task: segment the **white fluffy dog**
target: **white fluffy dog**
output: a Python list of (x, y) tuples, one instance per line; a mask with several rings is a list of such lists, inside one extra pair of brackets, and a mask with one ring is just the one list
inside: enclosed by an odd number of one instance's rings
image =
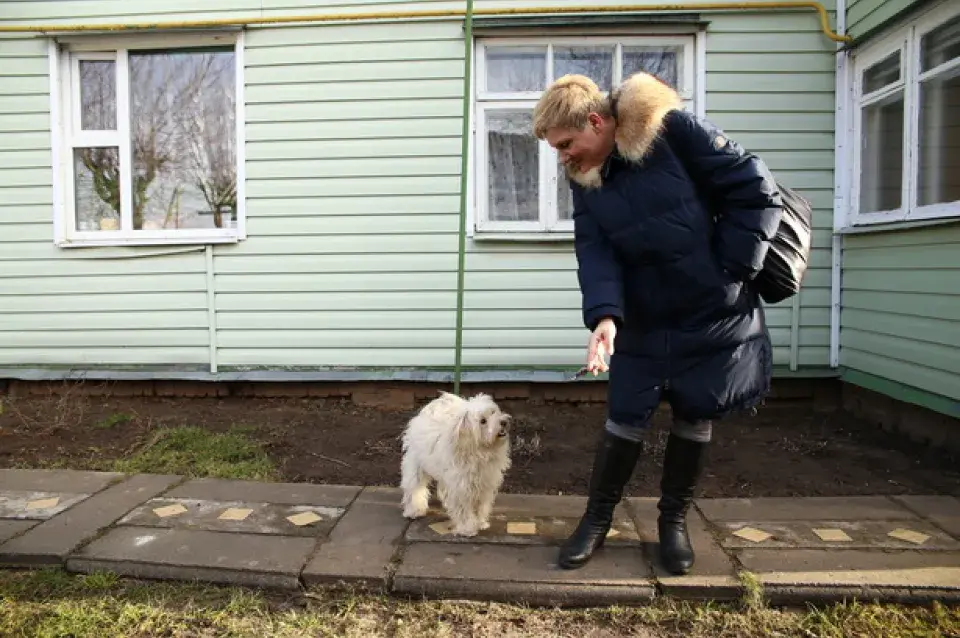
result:
[(438, 496), (451, 521), (454, 535), (472, 536), (489, 527), (489, 517), (497, 494), (510, 463), (508, 425), (512, 417), (502, 412), (489, 395), (479, 394), (467, 400), (443, 391), (440, 396), (429, 403), (409, 422), (403, 436), (403, 454), (401, 472), (403, 516), (413, 519), (423, 517), (428, 511), (431, 479), (436, 481)]

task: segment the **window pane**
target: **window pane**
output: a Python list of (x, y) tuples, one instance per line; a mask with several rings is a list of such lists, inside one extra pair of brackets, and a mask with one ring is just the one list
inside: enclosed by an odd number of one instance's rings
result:
[(564, 167), (558, 158), (558, 173), (557, 188), (558, 218), (561, 220), (571, 220), (573, 213), (573, 203), (569, 180)]
[(115, 147), (74, 149), (75, 201), (76, 227), (78, 231), (120, 230), (120, 196), (119, 149)]
[(488, 111), (486, 115), (488, 167), (488, 213), (490, 221), (539, 221), (539, 143), (532, 133), (532, 111)]
[(863, 75), (863, 87), (862, 91), (865, 95), (871, 93), (891, 84), (896, 83), (900, 78), (900, 51), (897, 51), (878, 63), (868, 68)]
[(608, 91), (612, 89), (614, 47), (554, 47), (554, 70), (553, 77), (558, 78), (567, 74), (576, 74), (585, 75), (596, 82), (601, 91)]
[(948, 74), (941, 74), (921, 84), (920, 105), (919, 156), (919, 185), (918, 202), (920, 206), (960, 200), (960, 69), (954, 69)]
[(133, 225), (136, 230), (230, 228), (235, 226), (237, 204), (236, 193), (236, 107), (234, 53), (232, 49), (170, 52), (132, 52), (129, 57), (130, 76), (134, 206)]
[(960, 56), (960, 14), (951, 20), (924, 35), (921, 40), (921, 48), (922, 70), (926, 71)]
[(81, 113), (81, 130), (116, 130), (117, 124), (116, 66), (114, 61), (95, 61), (81, 60), (79, 64)]
[(486, 51), (486, 91), (493, 92), (543, 91), (546, 86), (546, 47), (488, 47)]
[(643, 70), (657, 77), (675, 89), (679, 88), (679, 66), (683, 50), (681, 46), (671, 47), (624, 47), (622, 52), (623, 60), (623, 79)]
[(863, 109), (862, 118), (863, 137), (861, 143), (861, 179), (860, 212), (871, 212), (895, 210), (901, 208), (901, 190), (903, 165), (904, 97), (901, 91)]

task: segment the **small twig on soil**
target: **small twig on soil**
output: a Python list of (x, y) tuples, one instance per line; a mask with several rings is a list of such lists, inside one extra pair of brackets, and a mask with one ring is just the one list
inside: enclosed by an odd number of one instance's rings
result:
[(313, 456), (335, 463), (339, 464), (348, 468), (353, 468), (349, 464), (343, 461), (314, 452), (308, 452)]
[(166, 433), (162, 431), (159, 432), (155, 432), (149, 441), (141, 446), (140, 440), (138, 441), (125, 452), (124, 456), (131, 456), (134, 452), (142, 454), (159, 443)]

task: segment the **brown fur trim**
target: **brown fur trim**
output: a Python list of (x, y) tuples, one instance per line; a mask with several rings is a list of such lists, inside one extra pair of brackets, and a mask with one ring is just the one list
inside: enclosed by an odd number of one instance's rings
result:
[(570, 168), (565, 168), (566, 173), (569, 180), (575, 182), (584, 188), (591, 189), (599, 188), (602, 184), (601, 167), (595, 167), (583, 172)]
[(650, 74), (640, 72), (626, 79), (616, 90), (612, 96), (616, 102), (617, 122), (615, 141), (620, 152), (628, 161), (639, 162), (647, 154), (662, 129), (663, 120), (669, 111), (682, 108), (682, 102), (676, 91)]

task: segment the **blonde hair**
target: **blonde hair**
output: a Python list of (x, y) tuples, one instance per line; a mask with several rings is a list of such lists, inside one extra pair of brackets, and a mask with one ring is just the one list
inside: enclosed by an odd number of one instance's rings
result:
[(605, 117), (611, 115), (610, 103), (595, 82), (586, 76), (570, 74), (561, 77), (553, 82), (542, 95), (534, 110), (533, 127), (535, 136), (539, 139), (544, 139), (548, 130), (555, 128), (572, 128), (580, 130), (586, 126), (588, 115), (593, 111)]

